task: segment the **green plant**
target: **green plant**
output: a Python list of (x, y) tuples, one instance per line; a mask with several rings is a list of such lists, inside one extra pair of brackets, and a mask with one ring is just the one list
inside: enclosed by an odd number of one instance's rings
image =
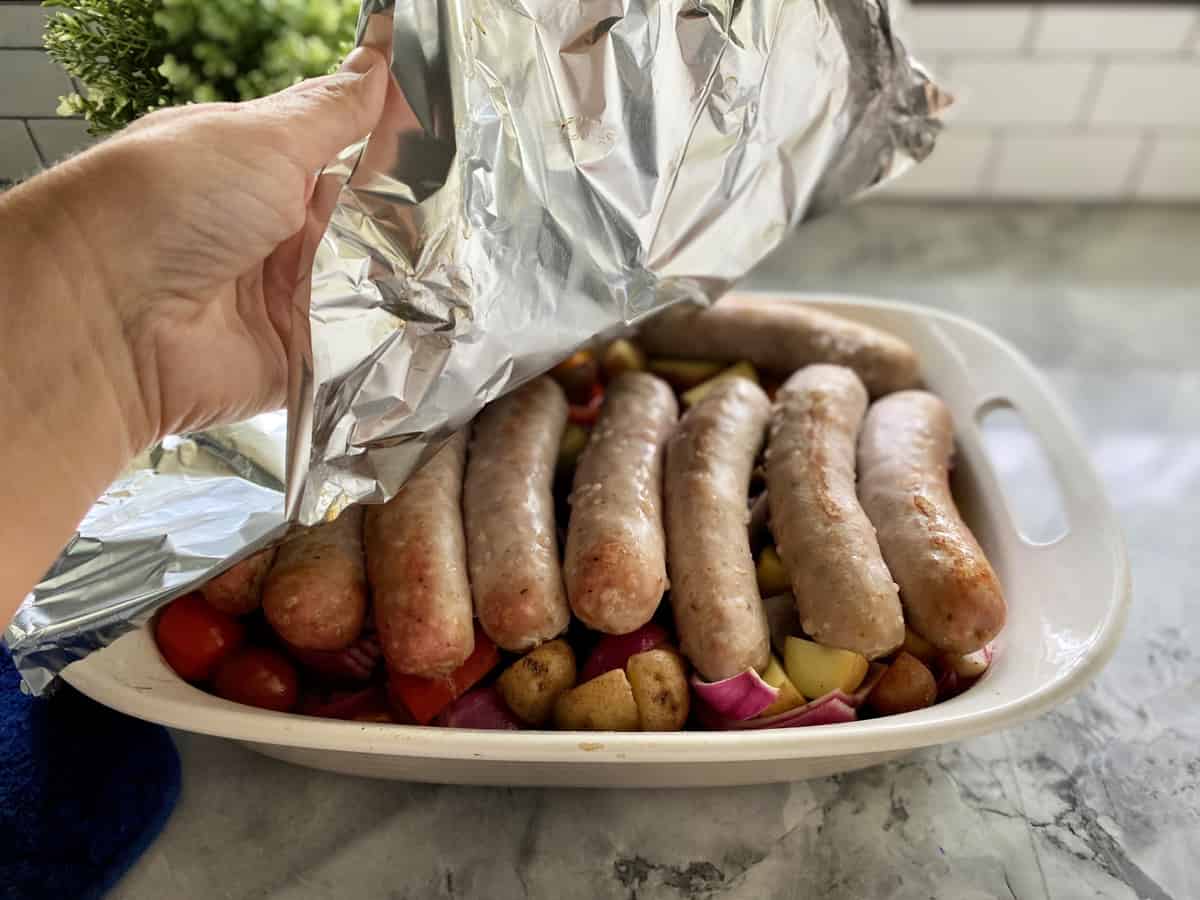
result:
[(115, 131), (154, 108), (197, 102), (248, 99), (274, 92), (302, 79), (331, 71), (352, 45), (359, 0), (89, 0), (46, 0), (44, 5), (61, 9), (48, 22), (44, 40), (48, 53), (87, 89), (61, 98), (59, 114), (85, 116), (94, 135)]

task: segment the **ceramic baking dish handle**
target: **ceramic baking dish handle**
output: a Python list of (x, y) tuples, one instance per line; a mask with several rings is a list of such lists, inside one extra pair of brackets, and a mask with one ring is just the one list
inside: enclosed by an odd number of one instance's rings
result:
[[(1015, 347), (964, 319), (950, 316), (937, 316), (937, 331), (951, 348), (960, 376), (940, 388), (950, 404), (956, 419), (956, 435), (967, 456), (976, 459), (990, 459), (980, 428), (980, 417), (994, 407), (1011, 406), (1044, 451), (1060, 489), (1067, 530), (1061, 538), (1039, 545), (1021, 535), (1009, 513), (1007, 526), (1017, 534), (1023, 548), (1022, 557), (1044, 570), (1070, 573), (1099, 590), (1112, 590), (1114, 584), (1127, 580), (1123, 541), (1116, 518), (1086, 447), (1072, 423), (1072, 416), (1060, 403), (1044, 377)], [(988, 497), (1004, 497), (994, 464), (977, 473)]]

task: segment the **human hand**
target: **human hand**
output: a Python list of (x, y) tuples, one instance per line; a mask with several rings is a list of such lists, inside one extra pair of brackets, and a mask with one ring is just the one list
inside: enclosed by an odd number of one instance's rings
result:
[(278, 94), (245, 103), (205, 104), (159, 110), (62, 168), (72, 190), (64, 191), (79, 233), (88, 237), (87, 257), (94, 282), (113, 309), (124, 337), (124, 363), (132, 367), (132, 379), (114, 378), (115, 383), (135, 383), (140, 396), (126, 403), (130, 445), (137, 449), (168, 433), (242, 418), (283, 404), (287, 380), (286, 346), (294, 291), (303, 272), (302, 247), (318, 237), (326, 224), (310, 202), (318, 170), (344, 148), (367, 135), (380, 117), (388, 79), (384, 57), (375, 50), (356, 49), (340, 73), (306, 81)]

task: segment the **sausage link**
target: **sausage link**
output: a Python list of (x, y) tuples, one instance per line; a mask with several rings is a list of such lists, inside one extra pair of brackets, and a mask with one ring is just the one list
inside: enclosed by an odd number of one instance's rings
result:
[(949, 411), (938, 397), (923, 391), (903, 391), (876, 402), (867, 413), (858, 449), (859, 496), (865, 512), (875, 526), (883, 556), (900, 589), (900, 595), (909, 626), (941, 651), (962, 655), (978, 650), (996, 636), (1005, 623), (1006, 606), (999, 581), (976, 539), (961, 518), (950, 489), (948, 475), (953, 449), (953, 427)]
[(678, 405), (672, 390), (656, 376), (641, 372), (629, 372), (610, 383), (602, 410), (577, 467), (570, 501), (572, 510), (568, 525), (564, 569), (567, 594), (574, 614), (588, 627), (611, 634), (628, 634), (651, 619), (668, 585), (662, 517), (662, 473), (665, 442), (678, 417)]
[(351, 506), (334, 521), (308, 529), (289, 538), (279, 549), (263, 589), (263, 610), (268, 621), (286, 642), (302, 649), (339, 650), (353, 642), (362, 630), (367, 602), (367, 591), (362, 542), (363, 509)]
[(375, 621), (386, 662), (391, 671), (425, 677), (449, 674), (466, 660), (474, 648), (473, 605), (467, 572), (466, 551), (461, 504), (467, 438), (465, 430), (453, 436), (424, 466), (414, 473), (390, 502), (367, 509), (364, 530), (368, 578), (372, 589)]
[(557, 383), (543, 375), (491, 404), (481, 412), (475, 423), (464, 488), (464, 515), (469, 571), (479, 621), (486, 634), (499, 646), (510, 651), (525, 651), (564, 632), (570, 619), (559, 559), (552, 488), (557, 455), (568, 412), (565, 396)]
[(856, 443), (868, 402), (866, 389), (852, 369), (831, 365), (811, 365), (792, 375), (776, 395), (767, 453), (767, 480), (771, 527), (781, 559), (789, 575), (803, 629), (817, 642), (861, 653), (871, 659), (887, 655), (904, 642), (904, 619), (896, 586), (883, 559), (874, 528), (859, 503), (855, 490)]
[(764, 370), (786, 376), (811, 363), (832, 363), (847, 366), (857, 373), (873, 397), (919, 384), (919, 368), (916, 354), (908, 344), (893, 335), (848, 319), (785, 300), (750, 296), (726, 297), (709, 308), (679, 305), (651, 318), (642, 326), (639, 341), (648, 354), (732, 362), (746, 360)]
[(207, 602), (215, 608), (230, 615), (241, 616), (257, 610), (261, 604), (263, 584), (275, 558), (275, 547), (259, 552), (239, 562), (201, 587), (201, 592)]
[(747, 528), (749, 482), (771, 408), (763, 390), (746, 379), (731, 378), (715, 384), (710, 392), (683, 416), (667, 444), (664, 491), (671, 601), (682, 650), (705, 679), (720, 680), (752, 667), (761, 670), (769, 661), (768, 626), (758, 588)]

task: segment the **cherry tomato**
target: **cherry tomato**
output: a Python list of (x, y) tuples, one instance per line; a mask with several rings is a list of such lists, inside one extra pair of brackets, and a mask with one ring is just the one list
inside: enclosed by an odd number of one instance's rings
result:
[(223, 698), (254, 707), (285, 712), (296, 706), (299, 690), (297, 669), (287, 658), (278, 652), (267, 648), (248, 647), (228, 657), (217, 669), (213, 679), (215, 693)]
[(590, 397), (586, 404), (569, 404), (569, 422), (581, 425), (591, 425), (595, 423), (599, 415), (605, 394), (604, 389), (598, 382), (592, 385)]
[(213, 673), (217, 666), (244, 642), (245, 627), (231, 617), (211, 607), (197, 591), (177, 598), (162, 612), (157, 621), (155, 633), (159, 649), (168, 664), (179, 676), (189, 681), (203, 681)]
[(549, 374), (562, 386), (569, 403), (587, 403), (599, 379), (599, 365), (593, 354), (586, 350), (581, 350), (553, 368)]

